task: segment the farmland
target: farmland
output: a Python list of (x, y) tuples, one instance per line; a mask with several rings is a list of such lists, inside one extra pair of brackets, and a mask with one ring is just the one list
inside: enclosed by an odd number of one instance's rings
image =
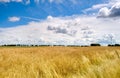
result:
[(120, 56), (119, 58), (120, 51), (120, 47), (69, 47), (57, 46), (53, 47), (49, 46), (47, 47), (43, 46), (45, 47), (0, 47), (0, 78), (120, 78)]

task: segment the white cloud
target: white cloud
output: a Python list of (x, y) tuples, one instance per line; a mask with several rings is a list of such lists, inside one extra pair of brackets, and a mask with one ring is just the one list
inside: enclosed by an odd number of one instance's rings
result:
[(29, 19), (35, 21), (40, 21), (40, 19), (31, 17), (24, 17), (26, 16), (20, 18), (22, 18)]
[(6, 2), (4, 3), (15, 2), (22, 2), (24, 0), (0, 0), (0, 2)]
[(115, 4), (115, 3), (119, 3), (120, 1), (120, 0), (107, 0), (102, 3), (93, 5), (93, 6), (82, 11), (85, 13), (90, 12), (88, 11), (93, 11), (98, 10), (105, 7), (109, 8)]
[(53, 18), (53, 17), (49, 15), (47, 18), (47, 20), (52, 20)]
[(110, 4), (104, 4), (106, 3), (102, 4), (98, 4), (94, 5), (90, 8), (88, 8), (82, 11), (85, 13), (89, 11), (97, 10), (98, 9), (105, 7), (110, 6)]
[(20, 17), (17, 17), (13, 16), (15, 17), (10, 17), (7, 19), (11, 22), (15, 22), (20, 21)]
[(0, 2), (8, 3), (13, 2), (22, 3), (26, 4), (30, 4), (30, 0), (0, 0)]
[[(120, 42), (120, 35), (119, 37), (120, 31), (119, 32), (120, 26), (120, 19), (118, 18), (115, 19), (111, 18), (96, 18), (96, 16), (91, 16), (87, 15), (85, 16), (79, 16), (61, 17), (56, 17), (48, 16), (46, 20), (42, 21), (39, 20), (39, 19), (28, 17), (22, 17), (24, 18), (40, 21), (38, 22), (31, 22), (27, 25), (20, 26), (11, 28), (0, 28), (0, 44), (38, 44), (62, 44), (66, 45), (68, 44), (73, 45), (71, 44), (78, 45), (83, 45), (97, 42), (99, 43), (106, 44), (110, 44), (111, 42), (108, 37), (108, 35), (106, 36), (105, 34), (111, 34), (109, 33), (115, 34), (115, 36), (114, 38), (116, 42)], [(113, 2), (109, 2), (109, 4), (101, 4), (95, 5), (90, 9), (97, 9), (101, 8), (99, 12), (99, 16), (102, 17), (108, 17), (115, 16), (119, 16), (120, 10), (120, 4), (118, 3), (114, 5), (113, 6)], [(18, 17), (9, 17), (9, 21), (14, 22), (20, 21), (20, 18)], [(50, 0), (50, 2), (58, 1), (59, 4), (59, 0)], [(39, 0), (36, 0), (36, 3), (39, 3)], [(8, 1), (6, 0), (6, 2), (9, 2), (9, 0)], [(109, 7), (112, 6), (111, 8)], [(41, 0), (43, 1), (45, 0)], [(64, 0), (60, 0), (62, 1)]]
[(110, 12), (108, 8), (106, 7), (102, 8), (101, 8), (98, 14), (98, 17), (104, 17), (109, 16)]
[(110, 16), (120, 16), (120, 3), (116, 3), (115, 6), (114, 4), (110, 10), (111, 13)]
[(120, 30), (119, 23), (120, 25), (120, 21), (119, 19), (115, 20), (110, 19), (106, 18), (102, 19), (104, 18), (99, 19), (94, 16), (80, 16), (62, 17), (56, 17), (48, 16), (51, 18), (40, 22), (31, 22), (27, 25), (19, 26), (11, 28), (0, 28), (0, 44), (35, 44), (59, 44), (68, 45), (66, 44), (73, 45), (83, 45), (98, 42), (102, 43), (104, 42), (106, 44), (111, 42), (106, 42), (106, 39), (103, 38), (104, 33), (105, 34), (114, 33), (115, 35), (116, 42), (120, 42), (119, 37), (120, 39), (119, 33), (120, 35), (119, 28)]
[(120, 3), (117, 3), (113, 5), (110, 9), (106, 7), (100, 9), (99, 14), (98, 16), (101, 17), (115, 17), (120, 16)]

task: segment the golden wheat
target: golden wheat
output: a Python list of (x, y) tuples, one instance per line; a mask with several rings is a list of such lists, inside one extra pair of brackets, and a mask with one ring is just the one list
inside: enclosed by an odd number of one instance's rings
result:
[(118, 47), (0, 47), (0, 78), (120, 78), (120, 60), (119, 56), (120, 52), (120, 48)]

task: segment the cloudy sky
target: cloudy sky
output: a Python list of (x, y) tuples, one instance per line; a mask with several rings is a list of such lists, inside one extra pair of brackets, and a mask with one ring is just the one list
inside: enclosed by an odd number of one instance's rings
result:
[(49, 44), (54, 45), (52, 44), (61, 45), (88, 45), (91, 43), (111, 44), (112, 43), (120, 43), (120, 35), (119, 37), (120, 31), (120, 4), (120, 0), (0, 0), (0, 45), (7, 44)]

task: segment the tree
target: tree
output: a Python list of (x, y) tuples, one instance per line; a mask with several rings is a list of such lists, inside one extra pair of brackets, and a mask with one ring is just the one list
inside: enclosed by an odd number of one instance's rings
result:
[(101, 46), (101, 45), (97, 43), (93, 43), (93, 44), (90, 45), (92, 46)]

